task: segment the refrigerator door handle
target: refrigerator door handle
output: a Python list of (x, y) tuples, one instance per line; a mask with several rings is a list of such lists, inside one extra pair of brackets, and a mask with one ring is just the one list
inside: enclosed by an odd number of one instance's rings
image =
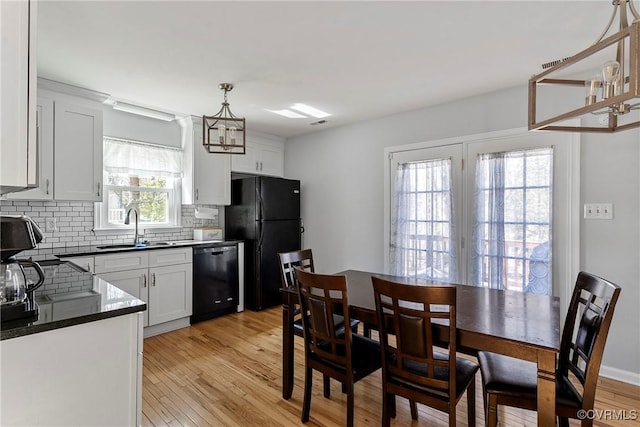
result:
[(256, 220), (262, 220), (264, 216), (263, 211), (264, 213), (263, 205), (263, 201), (260, 190), (258, 186), (256, 186), (256, 197), (258, 204), (258, 208), (256, 212), (257, 216)]

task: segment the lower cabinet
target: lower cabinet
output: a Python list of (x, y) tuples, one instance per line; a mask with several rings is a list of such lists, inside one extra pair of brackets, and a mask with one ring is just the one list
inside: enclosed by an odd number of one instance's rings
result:
[(5, 340), (0, 347), (0, 368), (2, 404), (0, 415), (0, 426), (25, 426), (48, 425), (73, 426), (138, 426), (142, 424), (142, 367), (143, 349), (141, 313), (134, 313)]
[[(95, 273), (104, 280), (116, 286), (147, 303), (147, 310), (144, 314), (144, 326), (149, 328), (145, 333), (145, 337), (158, 333), (189, 325), (189, 317), (192, 313), (192, 293), (193, 285), (192, 248), (185, 248), (127, 252), (95, 256)], [(182, 323), (169, 324), (169, 322), (181, 321)], [(165, 325), (154, 329), (150, 328), (157, 325)]]

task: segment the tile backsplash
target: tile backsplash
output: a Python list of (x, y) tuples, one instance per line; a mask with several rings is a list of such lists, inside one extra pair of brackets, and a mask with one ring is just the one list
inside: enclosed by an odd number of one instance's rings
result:
[[(101, 244), (118, 244), (131, 242), (133, 238), (133, 230), (121, 231), (98, 231), (94, 233), (94, 202), (42, 201), (13, 201), (1, 200), (0, 205), (0, 214), (9, 215), (24, 215), (33, 219), (38, 225), (43, 233), (44, 238), (38, 247), (42, 249), (57, 247), (68, 247)], [(159, 230), (147, 229), (143, 236), (143, 240), (153, 241), (184, 240), (193, 239), (193, 228), (203, 226), (216, 226), (224, 224), (224, 207), (218, 207), (219, 214), (217, 219), (201, 219), (195, 218), (195, 205), (181, 205), (181, 227), (173, 229), (163, 229)], [(57, 232), (45, 232), (45, 222), (47, 218), (55, 218)]]

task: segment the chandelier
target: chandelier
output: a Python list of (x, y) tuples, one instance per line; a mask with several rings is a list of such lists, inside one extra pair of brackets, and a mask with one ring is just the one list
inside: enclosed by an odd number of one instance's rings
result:
[[(586, 49), (570, 57), (544, 64), (542, 73), (532, 76), (529, 82), (528, 130), (547, 130), (581, 132), (599, 132), (610, 133), (640, 127), (640, 114), (636, 110), (640, 110), (640, 16), (632, 0), (613, 0), (613, 12), (606, 27), (595, 43)], [(578, 116), (583, 118), (580, 125), (565, 122)], [(617, 16), (619, 24), (615, 33), (608, 35)], [(546, 117), (540, 118), (542, 108), (547, 112)], [(634, 20), (629, 25), (629, 18)]]
[(245, 118), (238, 118), (231, 112), (227, 98), (227, 93), (233, 89), (233, 84), (229, 83), (220, 83), (219, 88), (224, 91), (224, 99), (221, 109), (214, 116), (203, 116), (203, 145), (209, 153), (220, 154), (245, 154), (246, 150), (245, 137), (246, 126), (245, 125)]

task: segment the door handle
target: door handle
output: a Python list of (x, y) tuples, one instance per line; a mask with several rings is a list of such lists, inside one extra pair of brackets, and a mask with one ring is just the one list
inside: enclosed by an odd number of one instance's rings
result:
[(101, 195), (101, 183), (99, 182), (97, 182), (97, 196), (100, 197)]
[(147, 286), (147, 278), (146, 274), (143, 274), (143, 288), (146, 288)]
[(152, 282), (151, 282), (154, 287), (156, 286), (156, 280), (155, 273), (152, 273)]
[(46, 182), (46, 194), (49, 195), (49, 191), (50, 181), (47, 177)]

